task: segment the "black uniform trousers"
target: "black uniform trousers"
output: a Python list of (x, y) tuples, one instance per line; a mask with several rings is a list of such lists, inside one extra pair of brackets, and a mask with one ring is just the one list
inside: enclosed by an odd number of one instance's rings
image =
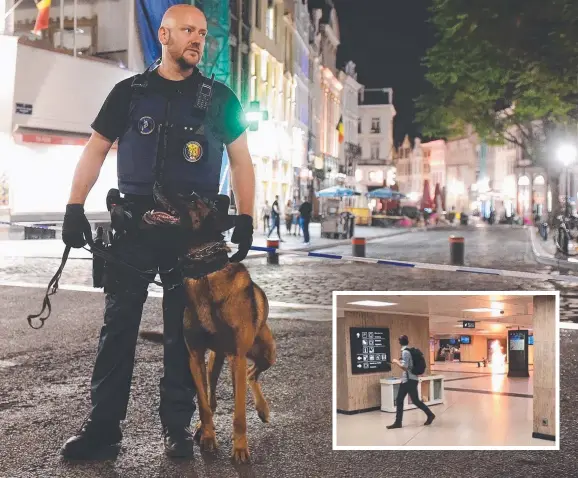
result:
[[(148, 295), (147, 291), (149, 283), (135, 272), (120, 265), (107, 262), (105, 268), (105, 301), (104, 324), (101, 330), (98, 350), (91, 383), (92, 420), (125, 420), (135, 360), (135, 351), (144, 304)], [(189, 366), (189, 356), (183, 337), (183, 317), (186, 300), (180, 272), (160, 273), (163, 286), (164, 372), (160, 382), (160, 402), (159, 411), (162, 425), (173, 429), (189, 426), (195, 409), (194, 398), (196, 392)], [(149, 271), (147, 276), (154, 280), (157, 270), (165, 271), (175, 266), (178, 259), (175, 250), (167, 240), (160, 240), (146, 230), (120, 236), (113, 244), (111, 252), (117, 257), (143, 271)], [(142, 214), (141, 210), (134, 215)]]

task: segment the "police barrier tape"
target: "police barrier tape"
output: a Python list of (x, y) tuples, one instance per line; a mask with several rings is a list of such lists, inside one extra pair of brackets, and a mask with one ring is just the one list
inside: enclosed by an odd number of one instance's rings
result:
[(43, 225), (39, 224), (35, 224), (18, 222), (12, 222), (0, 221), (0, 225), (16, 226), (28, 228), (39, 229), (51, 230), (58, 231), (62, 231), (62, 227), (50, 226)]
[[(308, 251), (288, 250), (281, 250), (272, 247), (252, 246), (249, 250), (270, 253), (275, 253), (279, 255), (289, 255), (336, 260), (369, 264), (376, 264), (397, 267), (416, 269), (452, 272), (468, 273), (493, 276), (508, 277), (546, 281), (552, 280), (578, 283), (578, 276), (562, 275), (553, 275), (507, 270), (438, 264), (415, 262), (402, 261), (374, 258), (358, 257)], [(63, 229), (53, 226), (33, 225), (22, 223), (12, 223), (0, 221), (0, 224), (15, 225), (24, 225), (28, 227), (60, 231)], [(230, 248), (234, 249), (238, 248), (238, 244), (226, 243)], [(331, 248), (330, 245), (321, 247)]]
[[(339, 260), (354, 262), (376, 264), (407, 268), (439, 271), (469, 273), (495, 276), (520, 278), (547, 281), (552, 280), (578, 283), (578, 276), (541, 274), (517, 271), (470, 267), (464, 266), (455, 266), (440, 264), (401, 261), (373, 258), (365, 258), (307, 251), (285, 251), (266, 247), (252, 246), (251, 250), (288, 255), (296, 255), (317, 258)], [(239, 247), (235, 244), (228, 245), (235, 248)]]

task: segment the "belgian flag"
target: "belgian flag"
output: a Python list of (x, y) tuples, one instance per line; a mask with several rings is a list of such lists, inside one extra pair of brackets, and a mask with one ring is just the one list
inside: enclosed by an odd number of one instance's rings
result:
[(342, 116), (341, 116), (336, 128), (339, 133), (339, 135), (338, 139), (340, 144), (344, 142), (344, 127), (343, 120)]
[(50, 15), (51, 0), (40, 0), (36, 5), (38, 12), (33, 34), (40, 35), (43, 30), (47, 29), (49, 25)]

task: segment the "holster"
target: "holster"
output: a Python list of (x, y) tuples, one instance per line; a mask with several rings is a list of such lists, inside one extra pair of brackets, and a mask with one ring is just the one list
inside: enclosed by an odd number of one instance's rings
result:
[[(104, 288), (104, 282), (105, 260), (96, 253), (93, 253), (92, 268), (93, 288)], [(93, 249), (99, 251), (108, 252), (112, 243), (112, 234), (110, 231), (108, 244), (104, 242), (104, 232), (102, 227), (98, 227), (93, 242)]]

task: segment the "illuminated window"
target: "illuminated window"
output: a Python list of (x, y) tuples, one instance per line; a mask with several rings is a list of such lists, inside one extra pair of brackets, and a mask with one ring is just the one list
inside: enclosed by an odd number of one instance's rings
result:
[(265, 82), (267, 81), (268, 67), (268, 53), (265, 49), (261, 52), (260, 59), (261, 81)]
[(266, 26), (266, 36), (273, 40), (275, 39), (275, 10), (273, 7), (269, 7), (267, 11)]
[(256, 75), (256, 58), (257, 54), (253, 52), (251, 52), (250, 55), (250, 74), (252, 75)]
[(256, 101), (256, 96), (257, 90), (256, 92), (257, 82), (257, 77), (253, 75), (252, 77), (251, 75), (250, 88), (250, 100), (252, 101)]

